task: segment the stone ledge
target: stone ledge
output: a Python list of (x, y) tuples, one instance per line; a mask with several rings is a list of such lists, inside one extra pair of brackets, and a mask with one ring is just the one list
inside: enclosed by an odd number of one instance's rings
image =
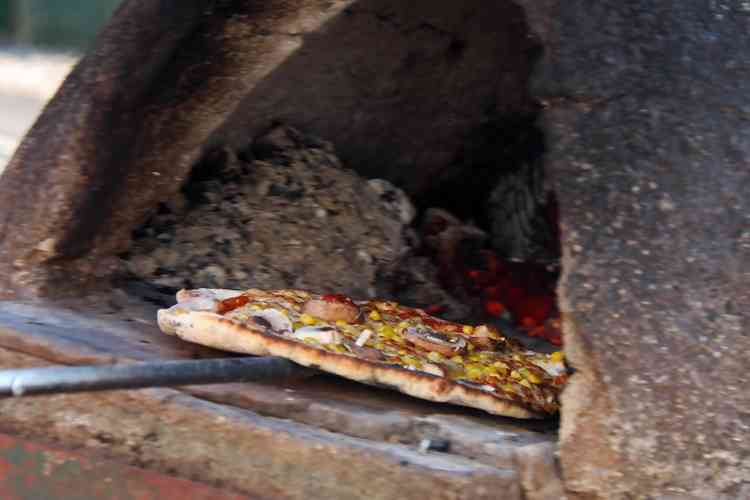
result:
[[(228, 384), (208, 386), (50, 396), (0, 401), (4, 428), (18, 434), (61, 444), (67, 448), (86, 448), (131, 465), (138, 465), (246, 493), (274, 491), (272, 496), (350, 498), (365, 495), (372, 498), (415, 498), (426, 495), (439, 498), (469, 494), (476, 498), (495, 497), (498, 490), (506, 492), (504, 498), (520, 498), (522, 487), (527, 498), (550, 498), (536, 495), (561, 481), (555, 469), (543, 465), (554, 462), (555, 439), (554, 423), (527, 422), (495, 417), (452, 406), (433, 404), (386, 391), (378, 390), (323, 375), (310, 380), (272, 384)], [(27, 304), (0, 301), (0, 365), (6, 368), (54, 363), (77, 364), (217, 356), (223, 354), (185, 344), (157, 332), (152, 307), (120, 297), (75, 304)], [(443, 452), (418, 452), (424, 440), (447, 444)], [(254, 450), (264, 450), (263, 456), (253, 456)]]
[[(493, 498), (498, 491), (503, 491), (509, 499), (520, 498), (517, 474), (512, 470), (490, 467), (462, 457), (439, 453), (421, 454), (412, 447), (358, 439), (283, 420), (259, 416), (251, 412), (202, 401), (171, 389), (150, 389), (138, 391), (109, 392), (42, 397), (0, 401), (4, 429), (58, 443), (68, 448), (88, 448), (132, 465), (173, 472), (180, 476), (250, 494), (275, 497), (322, 498), (421, 498), (438, 495), (447, 498), (467, 493), (473, 498)], [(0, 353), (0, 362), (3, 366), (40, 364), (36, 359), (2, 349)]]

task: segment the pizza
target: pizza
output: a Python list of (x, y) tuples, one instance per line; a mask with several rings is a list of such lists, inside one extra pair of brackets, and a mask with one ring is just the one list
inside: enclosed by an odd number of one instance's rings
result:
[(393, 389), (415, 397), (481, 409), (493, 414), (522, 418), (538, 418), (557, 413), (559, 406), (559, 393), (567, 378), (562, 352), (547, 354), (529, 351), (488, 325), (463, 325), (433, 317), (420, 309), (409, 308), (392, 301), (378, 300), (356, 301), (344, 295), (319, 295), (300, 290), (250, 290), (196, 289), (179, 291), (176, 306), (158, 311), (158, 322), (162, 331), (190, 342), (237, 353), (278, 356), (359, 382)]

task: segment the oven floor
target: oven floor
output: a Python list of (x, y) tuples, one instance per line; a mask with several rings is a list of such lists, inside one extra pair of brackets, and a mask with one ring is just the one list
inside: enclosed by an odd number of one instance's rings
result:
[[(500, 488), (511, 498), (558, 498), (562, 491), (555, 460), (557, 421), (525, 421), (493, 416), (455, 406), (432, 403), (325, 375), (302, 380), (271, 383), (244, 383), (32, 397), (0, 400), (3, 431), (75, 449), (83, 448), (121, 462), (221, 486), (231, 491), (268, 496), (347, 498), (361, 493), (373, 498), (414, 498), (426, 494), (474, 491), (479, 498), (490, 497)], [(157, 307), (116, 290), (111, 293), (74, 301), (38, 303), (0, 302), (0, 368), (12, 368), (60, 364), (74, 365), (155, 360), (221, 357), (228, 354), (185, 343), (159, 332), (155, 320)]]

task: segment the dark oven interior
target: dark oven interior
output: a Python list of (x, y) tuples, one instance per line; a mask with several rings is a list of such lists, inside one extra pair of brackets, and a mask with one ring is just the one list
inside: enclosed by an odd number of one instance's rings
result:
[(331, 142), (282, 124), (275, 124), (240, 149), (220, 145), (207, 150), (175, 197), (159, 204), (145, 223), (134, 231), (132, 247), (121, 256), (127, 265), (123, 279), (136, 280), (151, 288), (151, 299), (166, 307), (180, 288), (299, 288), (321, 293), (342, 293), (359, 298), (386, 297), (454, 321), (469, 323), (492, 322), (536, 349), (546, 350), (561, 344), (555, 289), (559, 272), (559, 238), (555, 195), (545, 184), (542, 162), (543, 141), (532, 114), (486, 125), (469, 137), (455, 174), (432, 183), (423, 181), (424, 191), (411, 196), (387, 179), (360, 176), (355, 165), (342, 162)]

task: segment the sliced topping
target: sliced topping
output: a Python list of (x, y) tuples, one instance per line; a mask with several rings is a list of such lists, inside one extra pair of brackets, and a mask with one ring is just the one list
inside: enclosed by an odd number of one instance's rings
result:
[(268, 330), (273, 330), (272, 325), (269, 321), (264, 318), (260, 316), (256, 316), (251, 318), (257, 325), (262, 327)]
[(462, 352), (466, 347), (466, 342), (461, 336), (451, 336), (423, 328), (413, 327), (409, 327), (404, 331), (404, 336), (408, 341), (417, 346), (429, 351), (434, 351), (447, 356), (451, 356)]
[(533, 384), (539, 384), (542, 382), (542, 378), (537, 374), (533, 371), (527, 368), (523, 367), (518, 370), (519, 374), (523, 377), (523, 379), (528, 381)]
[(361, 332), (355, 343), (358, 347), (363, 347), (373, 334), (373, 331), (369, 329), (366, 329)]
[(381, 361), (385, 360), (385, 355), (380, 351), (376, 349), (360, 346), (356, 344), (350, 346), (351, 352), (357, 356), (371, 361)]
[(502, 376), (506, 376), (508, 373), (510, 369), (508, 365), (507, 364), (499, 360), (492, 363), (491, 367), (495, 373), (496, 373)]
[[(228, 305), (235, 301), (245, 302), (235, 306), (238, 307), (247, 303), (247, 298), (241, 291), (231, 290), (222, 290), (198, 289), (196, 290), (180, 290), (177, 294), (178, 304), (181, 308), (192, 311), (208, 311), (223, 314), (222, 305), (226, 300)], [(236, 307), (229, 307), (226, 311), (234, 309)]]
[(447, 376), (453, 379), (457, 379), (465, 376), (465, 371), (463, 365), (454, 362), (449, 360), (446, 360), (441, 363), (441, 365), (447, 372)]
[(431, 363), (422, 363), (421, 370), (428, 373), (441, 377), (445, 376), (445, 371), (439, 365)]
[(313, 316), (309, 314), (305, 313), (304, 313), (300, 315), (299, 320), (303, 325), (305, 325), (309, 326), (317, 324), (317, 319)]
[(456, 382), (464, 386), (475, 389), (492, 392), (495, 392), (494, 387), (492, 391), (490, 391), (486, 388), (488, 387), (493, 387), (486, 384), (482, 384), (475, 382), (474, 382), (467, 380), (457, 380)]
[(555, 356), (559, 353), (554, 353), (547, 358), (533, 357), (531, 358), (531, 362), (535, 365), (547, 372), (550, 376), (555, 377), (567, 374), (567, 369), (561, 356)]
[(280, 334), (287, 334), (292, 332), (292, 324), (286, 315), (275, 309), (265, 309), (252, 312), (250, 318), (254, 323), (275, 333)]
[(464, 333), (471, 334), (470, 341), (474, 344), (482, 348), (489, 348), (493, 347), (500, 336), (497, 332), (486, 325), (481, 325), (467, 332), (465, 326)]
[(484, 375), (484, 371), (482, 366), (478, 364), (472, 364), (465, 365), (465, 375), (470, 379), (474, 380), (478, 380), (482, 379)]
[(326, 296), (320, 299), (311, 299), (304, 303), (302, 312), (307, 315), (327, 321), (335, 322), (336, 321), (343, 321), (347, 323), (355, 323), (359, 318), (360, 313), (359, 307), (347, 298), (339, 299), (332, 295)]
[(239, 290), (221, 289), (213, 289), (202, 288), (196, 289), (189, 290), (183, 289), (177, 292), (177, 299), (178, 303), (193, 299), (203, 299), (213, 301), (220, 301), (231, 297), (235, 297), (243, 294), (243, 291)]
[(434, 329), (439, 329), (443, 331), (462, 332), (462, 326), (454, 323), (450, 322), (437, 318), (428, 316), (422, 318), (422, 322), (428, 327)]
[(238, 296), (227, 298), (220, 301), (217, 306), (216, 312), (223, 315), (233, 310), (243, 306), (249, 303), (249, 298), (245, 295), (238, 295)]
[(406, 368), (417, 369), (422, 369), (422, 363), (419, 358), (413, 355), (405, 353), (407, 351), (399, 351), (400, 357), (400, 361)]
[(349, 352), (346, 347), (342, 344), (336, 343), (333, 343), (329, 344), (324, 344), (323, 346), (327, 349), (337, 353), (346, 354)]
[(435, 351), (431, 351), (426, 356), (429, 361), (434, 362), (441, 362), (445, 361), (445, 359), (440, 353)]
[(354, 305), (354, 303), (350, 298), (345, 295), (341, 294), (329, 294), (321, 296), (321, 300), (331, 303), (341, 303), (350, 305)]
[(380, 301), (375, 303), (374, 302), (375, 307), (381, 311), (388, 312), (397, 310), (399, 306), (396, 302), (390, 301)]
[(341, 343), (343, 339), (341, 334), (334, 328), (327, 326), (304, 326), (294, 331), (294, 337), (298, 340), (304, 341), (309, 339), (324, 345), (329, 344), (337, 344)]
[(391, 326), (386, 324), (382, 324), (377, 327), (379, 336), (387, 340), (396, 340), (398, 337), (396, 330)]

